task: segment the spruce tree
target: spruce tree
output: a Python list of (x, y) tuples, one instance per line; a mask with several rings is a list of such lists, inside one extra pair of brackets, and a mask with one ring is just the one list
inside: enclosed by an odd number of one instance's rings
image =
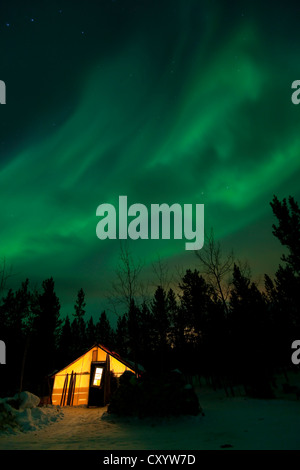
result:
[(62, 368), (77, 358), (74, 356), (73, 339), (70, 320), (68, 314), (64, 320), (61, 330), (59, 342), (59, 351), (57, 364), (58, 368)]
[(76, 300), (74, 306), (73, 320), (71, 326), (73, 346), (73, 353), (75, 357), (83, 353), (87, 347), (86, 334), (86, 326), (84, 318), (85, 314), (85, 305), (86, 307), (85, 298), (85, 294), (82, 288), (78, 291)]
[(55, 284), (52, 277), (43, 281), (41, 293), (36, 292), (32, 303), (33, 311), (35, 315), (34, 327), (35, 329), (34, 333), (35, 337), (34, 352), (35, 353), (34, 360), (35, 364), (31, 365), (35, 368), (39, 381), (39, 386), (41, 384), (46, 375), (53, 372), (57, 359), (57, 352), (59, 341), (59, 337), (61, 325), (60, 312), (60, 302), (55, 292)]
[(106, 313), (107, 312), (103, 311), (100, 316), (95, 328), (96, 340), (97, 342), (110, 349), (113, 345), (113, 331)]
[(151, 310), (153, 318), (153, 329), (155, 336), (155, 349), (154, 353), (157, 358), (161, 372), (165, 371), (167, 362), (168, 346), (168, 335), (170, 332), (170, 325), (168, 304), (168, 300), (166, 291), (160, 286), (158, 286), (155, 292), (153, 300), (151, 304)]
[(230, 303), (229, 324), (231, 335), (231, 347), (232, 347), (230, 360), (235, 366), (236, 379), (240, 381), (245, 387), (246, 392), (257, 397), (270, 397), (272, 394), (270, 384), (272, 373), (272, 365), (270, 360), (271, 346), (269, 332), (269, 311), (265, 298), (251, 279), (243, 275), (239, 267), (234, 263), (233, 276), (233, 286), (230, 296)]

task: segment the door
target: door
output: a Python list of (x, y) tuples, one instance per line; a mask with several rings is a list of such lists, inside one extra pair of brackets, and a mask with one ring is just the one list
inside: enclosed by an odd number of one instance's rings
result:
[(88, 406), (104, 406), (104, 390), (105, 372), (106, 362), (95, 362), (91, 363), (90, 384)]

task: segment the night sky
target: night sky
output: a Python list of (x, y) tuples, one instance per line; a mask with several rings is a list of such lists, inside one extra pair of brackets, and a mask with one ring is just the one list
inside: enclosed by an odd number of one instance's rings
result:
[[(82, 287), (86, 294), (88, 314), (100, 312), (114, 273), (120, 250), (118, 240), (99, 240), (96, 236), (96, 208), (103, 203), (112, 203), (117, 207), (119, 195), (127, 195), (129, 203), (205, 204), (205, 230), (212, 229), (225, 250), (232, 248), (239, 258), (248, 260), (255, 279), (262, 279), (265, 272), (272, 275), (279, 265), (282, 248), (272, 234), (273, 213), (269, 204), (275, 193), (280, 199), (292, 195), (300, 202), (300, 107), (291, 102), (291, 83), (300, 78), (300, 2), (284, 2), (172, 0), (24, 1), (3, 0), (0, 7), (0, 79), (6, 82), (7, 104), (0, 107), (0, 209), (1, 231), (0, 255), (13, 270), (9, 285), (17, 286), (28, 277), (32, 286), (39, 287), (44, 279), (53, 276), (63, 312), (71, 313), (78, 290)], [(129, 243), (132, 254), (145, 262), (145, 275), (151, 277), (151, 265), (158, 257), (169, 265), (171, 272), (180, 266), (197, 267), (195, 253), (184, 250), (184, 240), (137, 240)]]

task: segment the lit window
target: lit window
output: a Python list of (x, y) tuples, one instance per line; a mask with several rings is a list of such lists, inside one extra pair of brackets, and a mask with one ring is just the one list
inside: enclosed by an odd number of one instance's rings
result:
[(97, 367), (96, 367), (94, 375), (93, 386), (100, 386), (101, 382), (102, 375), (103, 371), (103, 368)]

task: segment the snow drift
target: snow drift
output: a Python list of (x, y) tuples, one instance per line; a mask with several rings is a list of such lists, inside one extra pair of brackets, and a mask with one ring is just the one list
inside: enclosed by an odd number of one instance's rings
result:
[(48, 406), (39, 408), (40, 398), (26, 391), (17, 394), (13, 397), (11, 397), (0, 399), (0, 433), (11, 433), (31, 431), (37, 430), (54, 422), (63, 417), (63, 412), (58, 407)]
[(300, 376), (296, 374), (289, 374), (289, 387), (287, 392), (284, 378), (278, 378), (275, 399), (256, 399), (245, 396), (237, 390), (235, 396), (227, 396), (224, 390), (213, 391), (209, 386), (201, 384), (196, 390), (204, 415), (151, 418), (142, 419), (130, 416), (122, 417), (107, 413), (107, 407), (98, 408), (76, 407), (66, 406), (62, 408), (51, 405), (39, 406), (37, 397), (27, 392), (9, 399), (0, 399), (0, 450), (116, 450), (120, 451), (145, 450), (222, 450), (300, 450), (300, 402), (293, 387), (298, 387)]

